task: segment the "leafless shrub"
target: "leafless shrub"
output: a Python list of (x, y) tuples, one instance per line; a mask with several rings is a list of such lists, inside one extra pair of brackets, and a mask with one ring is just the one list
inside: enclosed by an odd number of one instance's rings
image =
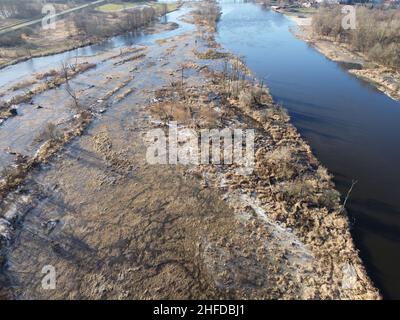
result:
[(157, 14), (154, 8), (150, 6), (145, 6), (141, 8), (134, 8), (126, 10), (122, 12), (110, 14), (100, 12), (92, 9), (88, 9), (74, 15), (73, 19), (75, 26), (83, 36), (87, 37), (92, 37), (99, 38), (111, 36), (117, 34), (117, 33), (133, 31), (147, 24), (156, 18)]
[(38, 74), (36, 77), (36, 79), (41, 80), (49, 77), (53, 77), (57, 75), (58, 73), (58, 71), (54, 69), (51, 70), (47, 72)]
[(206, 59), (210, 60), (215, 59), (220, 59), (225, 58), (229, 56), (229, 54), (224, 52), (220, 52), (216, 50), (210, 49), (206, 50), (208, 51), (202, 52), (196, 51), (194, 52), (196, 56), (200, 59)]
[(282, 106), (279, 105), (274, 108), (274, 113), (278, 118), (280, 120), (284, 122), (288, 122), (290, 119), (290, 117), (287, 110)]
[(311, 180), (310, 180), (305, 177), (300, 177), (296, 179), (288, 182), (281, 186), (281, 191), (283, 194), (285, 200), (290, 203), (295, 203), (299, 201), (310, 201), (310, 196), (315, 194), (314, 188)]
[(332, 188), (328, 188), (330, 189), (325, 189), (317, 198), (317, 204), (320, 206), (325, 207), (329, 209), (334, 209), (340, 202), (340, 193), (336, 190)]
[(215, 127), (217, 123), (218, 117), (218, 116), (217, 112), (214, 111), (212, 107), (213, 104), (212, 103), (209, 105), (205, 105), (201, 107), (200, 106), (199, 112), (200, 118), (206, 122), (208, 128)]
[(263, 122), (272, 121), (270, 120), (282, 122), (287, 122), (291, 119), (290, 118), (286, 109), (279, 105), (272, 105), (274, 106), (270, 106), (262, 111), (262, 115), (261, 119)]
[(200, 4), (198, 9), (194, 11), (194, 15), (197, 22), (199, 24), (207, 26), (212, 30), (210, 31), (215, 31), (217, 26), (217, 23), (220, 17), (221, 13), (220, 7), (218, 6), (216, 2), (211, 0), (212, 1), (207, 1)]
[(247, 107), (251, 107), (262, 103), (263, 92), (261, 88), (254, 86), (252, 87), (248, 87), (241, 91), (238, 97), (239, 101), (239, 105), (243, 108)]
[(150, 109), (151, 113), (157, 118), (166, 123), (173, 120), (180, 123), (184, 123), (188, 124), (192, 120), (192, 116), (190, 108), (183, 103), (160, 103), (153, 105)]
[(20, 31), (13, 31), (15, 32), (11, 32), (1, 35), (0, 36), (0, 46), (3, 47), (11, 47), (25, 44), (26, 42), (23, 38), (23, 33)]
[(118, 29), (118, 24), (112, 24), (108, 21), (106, 13), (99, 12), (92, 9), (87, 9), (78, 13), (73, 16), (73, 21), (76, 28), (79, 32), (84, 38), (99, 38), (110, 37), (118, 32), (125, 31)]
[(231, 81), (232, 80), (228, 80), (225, 86), (226, 93), (229, 97), (234, 98), (238, 98), (241, 92), (245, 89), (246, 85), (247, 84), (243, 81), (239, 80), (235, 80)]
[(356, 8), (356, 19), (357, 24), (355, 30), (345, 30), (341, 25), (342, 14), (340, 6), (330, 6), (328, 7), (322, 7), (313, 17), (313, 21), (312, 26), (315, 33), (321, 36), (331, 37), (338, 41), (348, 44), (352, 49), (366, 54), (374, 61), (393, 68), (400, 68), (400, 11), (392, 9), (370, 8), (360, 6)]
[(27, 80), (20, 82), (14, 85), (11, 89), (12, 91), (16, 91), (30, 86), (36, 83), (36, 81), (34, 80)]
[(327, 169), (325, 167), (321, 166), (319, 166), (316, 172), (318, 178), (322, 181), (330, 181), (332, 177), (329, 173)]
[(44, 129), (38, 136), (35, 140), (38, 142), (47, 141), (47, 140), (60, 141), (63, 137), (63, 133), (57, 126), (57, 125), (52, 122), (49, 122), (45, 127)]
[(283, 199), (292, 205), (299, 202), (306, 202), (309, 206), (324, 207), (330, 210), (338, 209), (340, 205), (340, 193), (330, 186), (325, 184), (311, 175), (306, 174), (296, 178), (296, 179), (289, 181), (279, 185), (279, 191), (283, 195)]
[(15, 165), (4, 168), (0, 173), (0, 178), (4, 181), (2, 182), (2, 186), (6, 190), (2, 190), (3, 188), (0, 188), (0, 200), (1, 198), (1, 193), (20, 185), (24, 178), (26, 173), (25, 170), (24, 166), (20, 165)]
[(299, 175), (304, 168), (296, 162), (295, 151), (289, 147), (283, 146), (276, 149), (267, 154), (267, 161), (272, 172), (274, 176), (277, 180), (289, 180)]
[(254, 102), (254, 98), (252, 92), (247, 90), (245, 91), (241, 91), (238, 98), (240, 107), (244, 108), (252, 106)]
[(73, 99), (74, 105), (77, 109), (80, 109), (78, 98), (76, 92), (71, 86), (69, 80), (69, 72), (70, 70), (74, 70), (75, 67), (67, 64), (68, 63), (63, 62), (61, 67), (62, 77), (64, 78), (65, 82), (65, 90), (72, 99)]

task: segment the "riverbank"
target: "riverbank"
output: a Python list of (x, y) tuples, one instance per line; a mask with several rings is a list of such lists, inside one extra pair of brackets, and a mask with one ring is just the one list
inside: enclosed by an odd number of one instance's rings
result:
[[(213, 3), (195, 3), (191, 14), (183, 19), (193, 24), (193, 30), (165, 39), (141, 50), (117, 54), (111, 50), (79, 62), (96, 63), (96, 68), (80, 73), (69, 81), (78, 94), (78, 103), (91, 117), (81, 132), (66, 143), (49, 159), (31, 169), (13, 190), (6, 195), (0, 209), (3, 252), (3, 282), (13, 289), (6, 293), (15, 298), (74, 299), (192, 299), (196, 298), (303, 299), (376, 299), (380, 296), (368, 278), (351, 238), (348, 219), (341, 205), (330, 176), (320, 164), (290, 122), (287, 113), (273, 102), (268, 90), (261, 84), (245, 78), (252, 74), (239, 59), (224, 51), (215, 41), (215, 26), (219, 12)], [(158, 129), (168, 134), (168, 121), (177, 121), (178, 128), (196, 132), (202, 129), (255, 129), (255, 156), (254, 171), (247, 175), (240, 174), (236, 166), (227, 164), (192, 166), (150, 165), (146, 160), (147, 144), (144, 138), (150, 130)], [(37, 117), (57, 102), (57, 117), (66, 108), (65, 117), (75, 119), (77, 113), (63, 83), (59, 89), (51, 89), (34, 97), (34, 103), (41, 102), (41, 109), (34, 109)], [(53, 265), (57, 272), (57, 288), (50, 292), (41, 288), (42, 265)], [(60, 119), (41, 143), (48, 143), (65, 130)], [(23, 119), (25, 112), (18, 118), (9, 118), (5, 124)], [(43, 125), (31, 122), (31, 127)]]
[(341, 64), (346, 68), (348, 72), (365, 81), (371, 84), (391, 98), (395, 100), (400, 100), (400, 72), (384, 66), (370, 60), (363, 54), (352, 50), (346, 45), (328, 37), (320, 37), (314, 33), (311, 26), (312, 20), (312, 13), (299, 15), (281, 8), (274, 11), (284, 14), (292, 21), (297, 24), (298, 28), (295, 34), (298, 38), (308, 43), (329, 59)]

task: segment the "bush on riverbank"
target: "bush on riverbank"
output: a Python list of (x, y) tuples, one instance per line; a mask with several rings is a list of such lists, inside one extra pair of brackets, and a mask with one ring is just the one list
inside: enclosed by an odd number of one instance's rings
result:
[(0, 47), (4, 47), (8, 48), (11, 47), (25, 44), (25, 41), (22, 36), (22, 33), (18, 31), (14, 32), (11, 32), (0, 36)]
[(26, 19), (34, 17), (41, 15), (42, 6), (42, 2), (38, 0), (2, 0), (0, 3), (0, 16), (3, 18), (9, 18)]

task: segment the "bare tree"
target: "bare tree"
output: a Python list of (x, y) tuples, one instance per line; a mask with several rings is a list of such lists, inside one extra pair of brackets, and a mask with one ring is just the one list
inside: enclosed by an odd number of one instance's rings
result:
[(73, 99), (74, 103), (74, 106), (78, 109), (80, 109), (78, 98), (75, 90), (71, 87), (69, 79), (69, 72), (71, 69), (72, 71), (74, 67), (70, 65), (65, 62), (62, 62), (61, 71), (62, 71), (62, 75), (65, 81), (65, 89), (69, 96)]
[(370, 8), (359, 6), (356, 8), (357, 20), (357, 28), (353, 30), (345, 30), (341, 25), (342, 14), (340, 6), (328, 6), (320, 8), (318, 12), (313, 16), (312, 25), (314, 33), (320, 36), (326, 37), (330, 37), (337, 41), (345, 43), (352, 49), (365, 54), (374, 61), (396, 69), (400, 69), (400, 11), (392, 9)]
[(341, 212), (344, 212), (345, 209), (348, 201), (350, 197), (351, 193), (353, 190), (355, 186), (358, 182), (357, 180), (352, 180), (352, 182), (351, 187), (350, 187), (344, 200), (342, 205)]

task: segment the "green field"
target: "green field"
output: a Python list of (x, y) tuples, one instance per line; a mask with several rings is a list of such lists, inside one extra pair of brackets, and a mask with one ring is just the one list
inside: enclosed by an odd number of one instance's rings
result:
[[(109, 12), (118, 11), (135, 7), (139, 5), (148, 5), (152, 6), (157, 10), (161, 10), (163, 4), (158, 2), (152, 2), (142, 1), (144, 2), (126, 3), (111, 3), (100, 6), (96, 8), (97, 10), (105, 12)], [(174, 10), (179, 6), (175, 3), (168, 3), (167, 6), (167, 11), (169, 12)]]
[(109, 3), (111, 4), (107, 4), (97, 7), (97, 10), (104, 11), (102, 12), (107, 12), (118, 11), (130, 8), (132, 8), (138, 5), (139, 4), (133, 3), (126, 3), (122, 4), (118, 3)]
[[(168, 3), (167, 6), (167, 11), (169, 12), (177, 9), (178, 8), (178, 4), (176, 3)], [(151, 3), (151, 4), (156, 10), (159, 9), (161, 10), (162, 8), (163, 3), (161, 2), (162, 3), (157, 2), (153, 2), (155, 3)]]

